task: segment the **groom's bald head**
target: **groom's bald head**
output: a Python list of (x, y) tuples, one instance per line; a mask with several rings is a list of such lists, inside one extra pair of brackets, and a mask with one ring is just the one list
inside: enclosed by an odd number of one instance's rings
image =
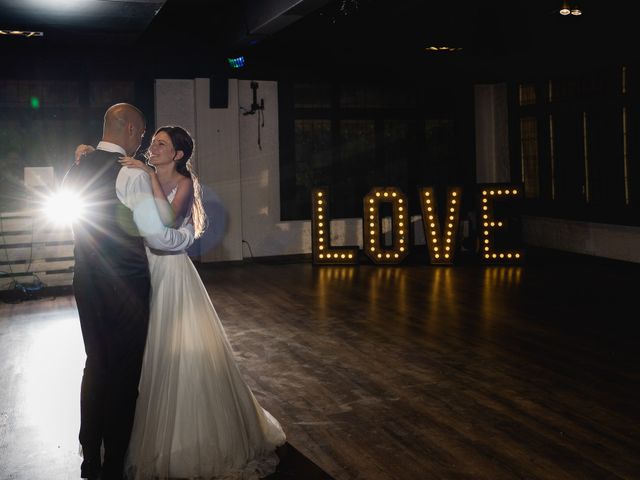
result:
[(103, 133), (103, 140), (119, 145), (124, 148), (128, 155), (133, 155), (139, 147), (145, 131), (146, 123), (145, 117), (141, 111), (133, 105), (126, 103), (118, 103), (108, 108), (104, 116)]

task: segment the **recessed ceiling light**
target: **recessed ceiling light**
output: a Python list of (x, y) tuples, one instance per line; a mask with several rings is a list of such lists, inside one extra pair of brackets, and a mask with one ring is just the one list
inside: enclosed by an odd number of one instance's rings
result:
[(563, 0), (562, 6), (558, 11), (559, 15), (567, 16), (569, 15), (578, 16), (582, 15), (582, 11), (578, 5), (577, 5), (575, 0)]
[(4, 29), (0, 29), (0, 35), (19, 36), (28, 37), (26, 38), (35, 37), (43, 37), (43, 32), (30, 31), (16, 30)]
[(452, 52), (461, 51), (462, 47), (437, 46), (436, 46), (427, 46), (429, 47), (425, 47), (425, 51), (430, 52)]

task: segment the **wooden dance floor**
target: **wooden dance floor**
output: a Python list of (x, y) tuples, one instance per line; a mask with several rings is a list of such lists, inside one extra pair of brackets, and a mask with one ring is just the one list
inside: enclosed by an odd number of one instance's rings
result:
[[(639, 265), (540, 251), (531, 252), (523, 266), (482, 266), (471, 260), (452, 267), (434, 267), (416, 261), (392, 268), (372, 265), (315, 267), (308, 262), (255, 262), (198, 266), (229, 337), (246, 380), (263, 406), (281, 421), (288, 437), (279, 469), (269, 480), (359, 479), (366, 480), (481, 479), (640, 479), (640, 364)], [(62, 480), (79, 478), (78, 444), (79, 388), (84, 356), (73, 296), (66, 294), (52, 297), (45, 294), (19, 303), (0, 303), (0, 480)]]

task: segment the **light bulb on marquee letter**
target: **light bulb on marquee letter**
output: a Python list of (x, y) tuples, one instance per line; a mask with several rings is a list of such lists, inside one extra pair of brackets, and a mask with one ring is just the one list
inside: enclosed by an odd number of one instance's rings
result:
[[(407, 199), (402, 191), (394, 187), (375, 187), (363, 198), (363, 248), (366, 255), (376, 264), (398, 264), (405, 258), (409, 251), (409, 213)], [(380, 203), (392, 203), (392, 248), (384, 248), (381, 241), (380, 208)]]
[(458, 187), (451, 187), (448, 189), (444, 221), (442, 230), (445, 234), (441, 234), (440, 221), (433, 187), (421, 187), (419, 190), (425, 239), (432, 264), (449, 264), (453, 263), (455, 257), (462, 189)]
[(358, 247), (330, 247), (330, 220), (328, 208), (328, 198), (327, 189), (316, 188), (312, 189), (311, 196), (312, 216), (311, 220), (312, 254), (314, 264), (357, 264)]
[(523, 254), (521, 250), (514, 247), (500, 250), (496, 248), (494, 238), (494, 232), (499, 229), (506, 229), (505, 220), (496, 218), (495, 211), (495, 201), (512, 201), (521, 198), (523, 189), (522, 185), (500, 184), (485, 184), (483, 185), (478, 185), (479, 191), (480, 218), (479, 219), (479, 254), (482, 261), (486, 263), (499, 263), (518, 262), (522, 260)]

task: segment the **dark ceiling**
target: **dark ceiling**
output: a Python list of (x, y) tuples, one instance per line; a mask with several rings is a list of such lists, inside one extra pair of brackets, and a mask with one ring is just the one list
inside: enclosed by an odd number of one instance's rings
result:
[(78, 45), (94, 46), (109, 45), (129, 45), (134, 44), (153, 20), (156, 13), (164, 5), (164, 0), (0, 0), (0, 29), (39, 31), (45, 34), (42, 38), (14, 39), (1, 38), (3, 42), (12, 41), (14, 46), (21, 46), (17, 41), (36, 43), (43, 47), (66, 47)]
[[(579, 0), (582, 17), (558, 15), (562, 0), (489, 0), (479, 1), (461, 0), (440, 2), (411, 0), (42, 0), (0, 0), (0, 29), (41, 30), (45, 36), (36, 38), (12, 38), (0, 34), (0, 52), (6, 60), (4, 75), (15, 75), (11, 63), (31, 58), (72, 64), (76, 56), (110, 55), (153, 64), (156, 74), (199, 75), (218, 72), (226, 66), (226, 56), (244, 54), (247, 60), (246, 71), (273, 75), (303, 72), (337, 75), (348, 72), (356, 75), (387, 74), (399, 77), (416, 74), (423, 76), (461, 74), (484, 80), (541, 74), (549, 71), (599, 67), (622, 62), (635, 62), (638, 56), (632, 43), (635, 26), (633, 16), (624, 14), (625, 1), (616, 3), (593, 0)], [(463, 48), (453, 53), (425, 51), (428, 46), (449, 46)]]

